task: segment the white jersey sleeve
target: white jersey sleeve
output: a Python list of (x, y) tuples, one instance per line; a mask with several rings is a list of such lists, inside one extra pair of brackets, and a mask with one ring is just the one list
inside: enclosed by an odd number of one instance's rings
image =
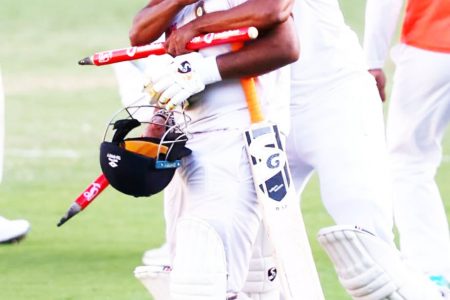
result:
[(390, 44), (397, 25), (400, 12), (403, 4), (403, 0), (367, 0), (366, 4), (365, 19), (364, 46), (364, 50), (367, 64), (369, 69), (373, 69), (382, 68), (386, 59)]

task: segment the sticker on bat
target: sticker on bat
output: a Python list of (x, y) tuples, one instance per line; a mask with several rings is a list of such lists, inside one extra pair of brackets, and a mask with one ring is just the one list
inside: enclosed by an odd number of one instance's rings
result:
[(253, 128), (245, 133), (247, 145), (247, 151), (253, 165), (253, 178), (256, 184), (261, 190), (265, 194), (271, 199), (280, 202), (285, 198), (290, 187), (290, 179), (286, 155), (282, 147), (277, 127), (275, 125)]

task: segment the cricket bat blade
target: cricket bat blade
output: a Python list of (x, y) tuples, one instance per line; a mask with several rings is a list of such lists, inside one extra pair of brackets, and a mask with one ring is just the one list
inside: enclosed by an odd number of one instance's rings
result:
[(250, 128), (244, 132), (248, 157), (251, 165), (253, 178), (257, 195), (263, 208), (263, 222), (275, 253), (275, 260), (278, 270), (278, 274), (285, 299), (292, 300), (323, 300), (324, 297), (300, 209), (299, 200), (296, 195), (293, 185), (283, 141), (277, 125), (264, 122), (252, 124)]

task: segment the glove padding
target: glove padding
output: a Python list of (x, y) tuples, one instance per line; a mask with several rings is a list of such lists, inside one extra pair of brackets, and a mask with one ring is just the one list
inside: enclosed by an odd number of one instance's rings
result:
[(148, 93), (150, 98), (149, 100), (151, 105), (157, 104), (161, 93), (154, 89), (154, 82), (158, 81), (163, 76), (171, 71), (171, 65), (174, 60), (172, 56), (168, 54), (162, 55), (150, 55), (145, 61), (146, 66), (145, 71), (145, 80), (143, 90)]
[(186, 106), (188, 98), (203, 91), (206, 85), (221, 80), (215, 57), (204, 57), (196, 51), (188, 54), (175, 57), (171, 64), (168, 72), (159, 73), (162, 75), (153, 80), (153, 89), (155, 93), (160, 95), (158, 100), (159, 104), (169, 110), (171, 110), (180, 105)]

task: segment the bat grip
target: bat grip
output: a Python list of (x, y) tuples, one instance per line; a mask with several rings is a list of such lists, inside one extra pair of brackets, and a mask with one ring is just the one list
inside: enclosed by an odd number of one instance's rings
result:
[(265, 119), (258, 99), (256, 87), (254, 80), (254, 78), (242, 78), (240, 81), (245, 95), (248, 109), (250, 116), (251, 122), (252, 124), (261, 122)]
[[(264, 120), (264, 116), (258, 97), (255, 82), (253, 77), (249, 78), (243, 78), (240, 80), (245, 96), (248, 109), (250, 116), (251, 122), (252, 124), (261, 122)], [(232, 43), (232, 51), (237, 51), (243, 47), (243, 43)]]

